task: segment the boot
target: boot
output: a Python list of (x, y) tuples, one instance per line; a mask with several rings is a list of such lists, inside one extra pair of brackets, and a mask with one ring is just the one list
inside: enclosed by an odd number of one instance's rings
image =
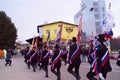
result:
[(61, 80), (61, 78), (59, 74), (57, 77), (57, 80)]
[(33, 66), (33, 72), (36, 72), (35, 66)]
[(48, 76), (48, 72), (47, 70), (45, 77), (47, 78)]

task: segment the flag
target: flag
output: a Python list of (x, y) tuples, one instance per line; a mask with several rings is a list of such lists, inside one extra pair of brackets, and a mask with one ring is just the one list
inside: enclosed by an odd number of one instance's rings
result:
[(110, 10), (111, 4), (109, 4), (109, 8), (105, 16), (102, 21), (102, 33), (108, 32), (112, 30), (113, 27), (115, 27), (114, 17), (111, 11)]
[(61, 28), (60, 29), (58, 33), (56, 39), (55, 37), (55, 42), (58, 43), (59, 43), (61, 38), (62, 32), (62, 24), (61, 24), (57, 26)]
[(50, 31), (48, 29), (48, 33), (46, 34), (48, 34), (47, 41), (48, 47), (50, 44)]
[(35, 48), (36, 46), (36, 50), (37, 48), (38, 44), (37, 46), (38, 42), (38, 38), (36, 37), (34, 45)]
[(34, 46), (35, 42), (35, 38), (33, 38), (32, 41), (32, 46)]
[(30, 49), (31, 51), (35, 43), (35, 36), (32, 40), (32, 43), (30, 47)]
[(109, 8), (102, 22), (102, 34), (106, 35), (105, 36), (106, 41), (110, 39), (112, 39), (113, 33), (112, 28), (115, 27), (114, 17), (111, 11), (110, 12), (111, 3), (109, 3)]
[(80, 43), (80, 41), (82, 33), (82, 17), (81, 15), (80, 20), (78, 27), (78, 31), (77, 38), (77, 42)]
[(41, 39), (43, 36), (43, 34), (42, 27), (39, 27), (39, 35)]
[(94, 39), (94, 33), (92, 32), (90, 39), (90, 41), (93, 41)]

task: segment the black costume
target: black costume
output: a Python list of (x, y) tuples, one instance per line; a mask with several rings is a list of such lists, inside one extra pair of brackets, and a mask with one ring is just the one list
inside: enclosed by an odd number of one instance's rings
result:
[(109, 56), (108, 55), (108, 59), (107, 59), (105, 64), (102, 66), (102, 61), (101, 63), (102, 58), (105, 54), (108, 49), (107, 48), (104, 44), (98, 45), (99, 49), (98, 49), (96, 54), (98, 58), (97, 61), (97, 63), (98, 73), (102, 73), (103, 77), (106, 79), (107, 75), (108, 74), (106, 73), (111, 71), (111, 68), (109, 60)]
[(68, 51), (65, 47), (62, 52), (62, 54), (63, 52), (62, 59), (65, 63), (66, 66), (67, 61), (67, 57)]
[[(41, 57), (41, 65), (42, 63), (41, 67), (45, 72), (46, 73), (45, 76), (48, 77), (48, 70), (49, 60), (49, 56), (50, 56), (49, 52), (45, 49), (46, 50), (43, 50)], [(46, 48), (46, 47), (45, 46), (45, 48)]]
[[(76, 77), (76, 80), (79, 80), (80, 79), (79, 72), (79, 67), (81, 63), (80, 54), (80, 46), (76, 43), (76, 39), (74, 36), (72, 41), (75, 42), (70, 46), (69, 57), (69, 63), (70, 63), (68, 68), (68, 72), (72, 74), (72, 75)], [(75, 68), (75, 71), (73, 71), (73, 68)]]
[(38, 51), (34, 52), (34, 53), (30, 58), (30, 64), (32, 65), (34, 73), (36, 70), (36, 69), (38, 61)]
[[(52, 57), (51, 67), (51, 71), (57, 76), (57, 80), (60, 80), (61, 79), (60, 75), (61, 73), (60, 72), (61, 62), (61, 58), (62, 54), (60, 50), (59, 51), (59, 46), (56, 44), (54, 48), (55, 48), (54, 53), (54, 55)], [(56, 71), (56, 69), (57, 69), (57, 70)]]
[(33, 50), (31, 51), (29, 51), (26, 56), (27, 56), (27, 64), (29, 70), (30, 68), (30, 63), (31, 65), (30, 61), (30, 57), (36, 52)]
[(92, 70), (95, 68), (93, 66), (94, 60), (96, 56), (96, 54), (93, 48), (93, 45), (91, 43), (90, 48), (88, 55), (88, 61), (90, 65), (90, 71), (86, 74), (88, 75), (86, 75), (89, 80), (98, 80), (95, 78), (94, 77), (96, 74), (96, 72)]
[(116, 64), (120, 67), (120, 52), (119, 50), (119, 55), (118, 55)]
[(106, 44), (105, 46), (103, 42), (105, 42), (106, 41), (103, 34), (99, 34), (97, 40), (98, 40), (98, 44), (96, 46), (96, 53), (95, 51), (96, 57), (94, 59), (96, 64), (93, 66), (92, 65), (93, 70), (94, 68), (95, 74), (89, 74), (88, 72), (87, 77), (92, 77), (96, 75), (99, 75), (99, 79), (102, 80), (102, 79), (105, 80), (107, 76), (107, 73), (111, 71), (112, 69), (110, 65), (109, 58), (109, 52), (107, 46), (106, 48)]

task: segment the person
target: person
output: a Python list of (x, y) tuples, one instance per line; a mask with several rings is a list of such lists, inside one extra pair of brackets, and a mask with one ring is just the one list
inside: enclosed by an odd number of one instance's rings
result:
[(27, 57), (27, 66), (29, 70), (30, 68), (31, 60), (30, 59), (31, 57), (35, 52), (36, 47), (33, 47), (32, 50), (29, 50), (26, 55)]
[(39, 55), (38, 51), (39, 52), (37, 48), (35, 47), (33, 52), (32, 53), (32, 54), (29, 61), (30, 61), (30, 63), (33, 68), (33, 72), (37, 71), (36, 70), (37, 65), (38, 61), (38, 53)]
[[(77, 41), (75, 36), (74, 38), (73, 36), (72, 40), (72, 44), (70, 45), (69, 58), (68, 56), (69, 59), (68, 60), (69, 64), (68, 69), (67, 69), (69, 73), (73, 75), (76, 79), (76, 80), (80, 80), (81, 76), (80, 78), (79, 72), (79, 68), (81, 63), (80, 54), (80, 46), (75, 42)], [(73, 71), (73, 68), (75, 68), (75, 71)]]
[(45, 72), (45, 77), (48, 77), (48, 71), (49, 59), (50, 54), (48, 50), (48, 46), (46, 45), (44, 45), (44, 49), (41, 55), (41, 67)]
[(84, 46), (81, 50), (82, 60), (82, 62), (86, 62), (86, 57), (85, 52), (85, 48)]
[(119, 50), (118, 57), (116, 58), (117, 60), (116, 64), (120, 67), (120, 52)]
[(27, 65), (27, 54), (29, 51), (29, 47), (27, 46), (25, 50), (24, 59), (24, 61)]
[(67, 61), (68, 49), (67, 51), (66, 47), (65, 45), (62, 51), (63, 54), (62, 59), (64, 62), (66, 66)]
[(4, 58), (6, 58), (7, 50), (5, 48), (3, 51), (4, 54)]
[(97, 80), (94, 76), (96, 75), (96, 71), (95, 73), (93, 64), (95, 60), (96, 55), (95, 57), (96, 54), (92, 43), (91, 42), (89, 49), (88, 58), (88, 62), (90, 65), (90, 70), (86, 75), (86, 77), (90, 80)]
[(113, 70), (112, 69), (110, 63), (109, 57), (109, 53), (108, 49), (104, 43), (105, 42), (106, 42), (104, 35), (105, 34), (99, 34), (97, 39), (99, 43), (96, 47), (96, 51), (97, 65), (97, 69), (98, 75), (100, 79), (101, 80), (105, 80), (107, 76), (108, 71), (109, 72)]
[(12, 54), (11, 56), (11, 50), (9, 49), (6, 55), (5, 61), (6, 61), (5, 67), (6, 66), (9, 64), (9, 66), (11, 66), (12, 60), (11, 61), (12, 56), (11, 58)]
[(61, 66), (61, 59), (62, 53), (59, 48), (60, 48), (58, 44), (55, 44), (54, 49), (54, 55), (52, 56), (51, 65), (51, 71), (57, 76), (57, 80), (61, 80), (61, 74), (60, 70)]

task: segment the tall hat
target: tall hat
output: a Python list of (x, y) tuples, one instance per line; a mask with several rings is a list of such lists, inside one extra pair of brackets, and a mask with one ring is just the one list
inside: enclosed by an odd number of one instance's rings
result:
[(76, 42), (77, 41), (75, 36), (74, 38), (73, 36), (72, 41), (72, 42)]
[(105, 38), (104, 34), (99, 34), (97, 38), (98, 41), (101, 42), (105, 42), (106, 41)]
[(45, 43), (44, 48), (48, 48), (48, 45), (46, 44)]
[(57, 49), (59, 49), (60, 48), (58, 44), (55, 44), (54, 48)]

